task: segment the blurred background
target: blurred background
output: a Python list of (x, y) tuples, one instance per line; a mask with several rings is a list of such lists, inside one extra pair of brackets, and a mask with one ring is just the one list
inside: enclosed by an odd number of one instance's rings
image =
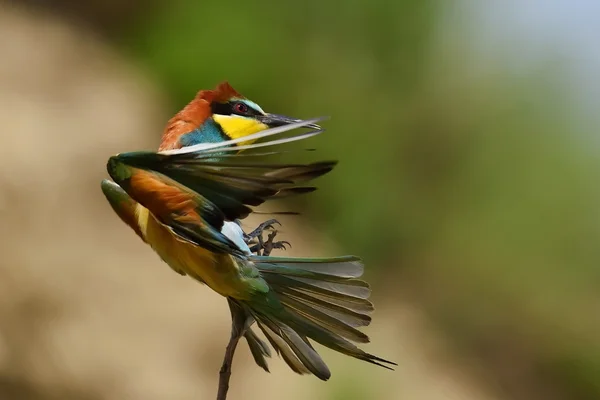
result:
[[(599, 135), (600, 3), (589, 0), (542, 0), (468, 1), (416, 0), (203, 2), (192, 0), (86, 0), (0, 0), (0, 122), (4, 144), (0, 149), (0, 400), (212, 399), (216, 394), (217, 374), (230, 329), (227, 305), (217, 294), (173, 272), (115, 216), (99, 190), (107, 158), (117, 152), (155, 148), (167, 119), (202, 90), (225, 80), (269, 111), (301, 117), (330, 115), (326, 133), (310, 143), (320, 151), (310, 157), (340, 159), (338, 169), (318, 181), (320, 190), (291, 204), (305, 216), (284, 218), (281, 238), (293, 242), (292, 255), (363, 255), (377, 310), (368, 332), (373, 342), (364, 349), (399, 363), (394, 373), (322, 350), (334, 373), (330, 382), (294, 375), (280, 359), (272, 358), (270, 375), (255, 366), (244, 343), (237, 351), (229, 399), (348, 399), (583, 400), (600, 398), (600, 244)], [(265, 216), (248, 220), (248, 229)]]

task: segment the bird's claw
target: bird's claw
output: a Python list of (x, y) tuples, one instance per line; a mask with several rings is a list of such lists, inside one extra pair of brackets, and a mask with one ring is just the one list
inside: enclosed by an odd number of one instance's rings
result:
[(287, 249), (292, 247), (290, 243), (287, 241), (280, 241), (276, 242), (273, 242), (272, 244), (272, 248), (275, 249), (287, 250)]
[(244, 235), (244, 238), (247, 243), (253, 239), (256, 238), (261, 237), (265, 230), (274, 230), (274, 225), (277, 224), (281, 226), (281, 223), (275, 219), (270, 219), (260, 224), (256, 229), (249, 233)]

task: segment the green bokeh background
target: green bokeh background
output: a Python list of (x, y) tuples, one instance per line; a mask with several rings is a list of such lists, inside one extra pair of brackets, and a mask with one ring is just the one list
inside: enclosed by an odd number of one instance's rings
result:
[[(389, 290), (423, 304), (462, 351), (471, 352), (488, 366), (484, 372), (515, 398), (538, 398), (600, 399), (600, 233), (597, 153), (585, 145), (583, 128), (565, 90), (560, 67), (545, 58), (528, 74), (515, 74), (501, 57), (481, 67), (460, 20), (446, 20), (445, 2), (426, 0), (403, 1), (293, 2), (258, 1), (239, 6), (183, 0), (152, 11), (118, 35), (118, 43), (155, 76), (172, 96), (174, 112), (193, 97), (195, 91), (225, 79), (267, 109), (298, 116), (331, 115), (326, 134), (315, 141), (320, 153), (340, 159), (339, 169), (320, 182), (320, 191), (308, 202), (315, 223), (332, 235), (345, 250), (362, 255), (368, 262), (372, 280), (388, 282)], [(512, 369), (525, 371), (515, 380)], [(342, 392), (332, 398), (350, 398)]]
[[(339, 158), (340, 164), (333, 173), (319, 181), (320, 191), (300, 202), (314, 225), (334, 238), (344, 251), (362, 255), (369, 266), (368, 277), (379, 290), (375, 300), (413, 303), (423, 308), (463, 358), (476, 360), (478, 377), (509, 399), (600, 399), (600, 207), (598, 150), (593, 139), (597, 126), (573, 98), (564, 67), (554, 54), (541, 55), (527, 70), (516, 70), (508, 50), (480, 52), (473, 42), (478, 33), (458, 5), (438, 0), (302, 1), (207, 2), (190, 0), (175, 0), (169, 3), (136, 1), (120, 12), (93, 13), (81, 5), (55, 8), (92, 25), (168, 94), (175, 113), (202, 88), (210, 88), (223, 79), (269, 111), (303, 117), (330, 115), (326, 133), (311, 143), (324, 158)], [(331, 399), (368, 398), (368, 382), (330, 389)]]

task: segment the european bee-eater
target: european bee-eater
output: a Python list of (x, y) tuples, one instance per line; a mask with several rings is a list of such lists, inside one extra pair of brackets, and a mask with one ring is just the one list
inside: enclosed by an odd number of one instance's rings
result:
[[(132, 152), (115, 155), (109, 159), (107, 169), (114, 182), (103, 180), (101, 188), (114, 210), (173, 270), (205, 284), (228, 300), (233, 319), (242, 321), (244, 335), (257, 364), (268, 371), (265, 358), (270, 356), (270, 349), (250, 328), (254, 322), (293, 371), (302, 374), (313, 374), (324, 381), (330, 377), (330, 371), (308, 339), (347, 355), (387, 368), (387, 364), (396, 364), (365, 352), (351, 342), (368, 343), (370, 338), (356, 328), (370, 324), (373, 305), (368, 299), (370, 292), (368, 284), (358, 278), (363, 274), (363, 265), (359, 257), (310, 258), (268, 257), (253, 255), (244, 239), (244, 233), (235, 221), (245, 217), (266, 200), (314, 189), (300, 184), (329, 172), (336, 162), (321, 162), (309, 164), (279, 164), (250, 161), (255, 154), (239, 152), (304, 139), (322, 132), (317, 119), (303, 121), (265, 112), (256, 104), (235, 91), (228, 83), (222, 83), (214, 90), (200, 91), (195, 99), (169, 121), (162, 137), (158, 152)], [(313, 130), (289, 137), (272, 139), (276, 135), (298, 128), (308, 128)], [(270, 151), (257, 154), (263, 156), (276, 153)], [(267, 142), (256, 142), (263, 137)]]

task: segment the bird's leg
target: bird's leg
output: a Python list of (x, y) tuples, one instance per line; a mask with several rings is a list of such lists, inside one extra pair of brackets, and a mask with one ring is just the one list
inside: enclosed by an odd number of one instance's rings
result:
[(219, 374), (219, 383), (217, 396), (217, 400), (226, 400), (232, 369), (232, 364), (235, 351), (238, 343), (240, 339), (244, 334), (247, 328), (247, 317), (240, 307), (228, 298), (228, 302), (232, 317), (232, 324), (230, 340), (226, 348), (224, 359)]
[(256, 237), (256, 239), (257, 243), (253, 244), (252, 245), (253, 241), (247, 243), (249, 246), (250, 250), (252, 253), (256, 253), (257, 256), (262, 256), (261, 252), (264, 248), (264, 242), (262, 234)]

